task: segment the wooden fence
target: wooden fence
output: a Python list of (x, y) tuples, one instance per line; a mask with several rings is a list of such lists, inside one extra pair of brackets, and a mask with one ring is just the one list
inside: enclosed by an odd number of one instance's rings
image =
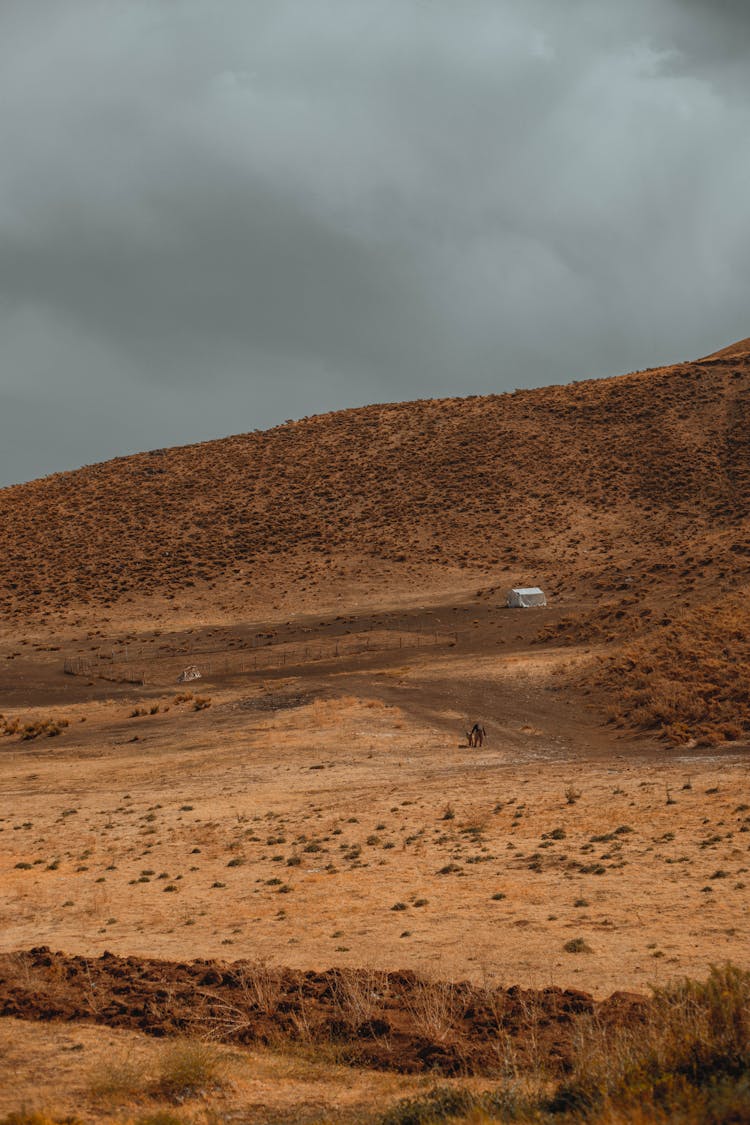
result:
[(88, 656), (78, 655), (64, 658), (63, 670), (65, 674), (139, 685), (150, 683), (176, 683), (180, 672), (188, 665), (196, 666), (204, 679), (219, 675), (253, 673), (298, 666), (312, 662), (326, 662), (371, 654), (455, 645), (457, 633), (387, 633), (345, 636), (317, 642), (281, 642), (238, 652), (223, 650), (189, 650), (143, 656), (142, 647), (132, 660), (129, 648), (102, 650)]

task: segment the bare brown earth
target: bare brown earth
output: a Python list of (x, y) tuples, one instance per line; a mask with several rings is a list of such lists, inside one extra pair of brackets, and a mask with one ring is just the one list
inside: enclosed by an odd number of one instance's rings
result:
[(570, 1067), (580, 1019), (627, 1025), (643, 1022), (647, 1005), (640, 997), (620, 993), (598, 1004), (585, 992), (549, 987), (541, 991), (478, 987), (467, 983), (426, 981), (411, 973), (390, 973), (374, 970), (331, 970), (321, 973), (273, 969), (251, 962), (220, 962), (201, 960), (178, 963), (103, 954), (100, 959), (64, 956), (41, 946), (26, 953), (0, 956), (0, 1014), (17, 1018), (90, 1022), (163, 1036), (208, 1034), (221, 1041), (277, 1046), (285, 1041), (341, 1045), (341, 1057), (351, 1064), (409, 1073), (494, 1074), (506, 1055), (512, 1054), (518, 1066), (542, 1057), (560, 1074)]
[[(595, 653), (537, 643), (540, 621), (553, 623), (558, 610), (509, 612), (487, 598), (454, 594), (448, 606), (343, 614), (251, 629), (263, 635), (254, 648), (241, 628), (158, 634), (152, 645), (161, 655), (111, 663), (123, 645), (118, 637), (84, 675), (65, 675), (60, 652), (40, 652), (7, 663), (6, 682), (19, 728), (3, 740), (4, 809), (0, 823), (0, 946), (7, 951), (41, 945), (94, 956), (106, 951), (179, 960), (239, 955), (315, 971), (340, 966), (419, 971), (437, 977), (529, 986), (574, 985), (602, 996), (621, 988), (646, 989), (650, 980), (703, 971), (712, 959), (744, 960), (747, 954), (748, 768), (743, 743), (722, 750), (674, 749), (602, 726), (596, 696), (571, 696), (567, 684)], [(480, 750), (468, 750), (464, 733), (476, 715), (486, 726), (489, 741)], [(206, 677), (184, 690), (174, 682), (186, 660), (204, 667)], [(592, 953), (566, 954), (565, 943), (580, 936)], [(146, 685), (117, 681), (132, 666), (145, 675)]]
[[(324, 992), (342, 971), (455, 989), (457, 980), (497, 997), (516, 985), (557, 1006), (566, 989), (590, 994), (589, 1007), (622, 990), (637, 992), (728, 959), (747, 967), (750, 804), (747, 580), (750, 356), (744, 343), (703, 360), (616, 379), (488, 398), (394, 405), (308, 419), (264, 433), (128, 458), (0, 491), (0, 945), (4, 1010), (20, 1016), (91, 1019), (148, 1031), (183, 1029), (173, 982), (187, 998), (197, 957), (208, 973), (245, 960)], [(416, 1035), (407, 987), (395, 989), (390, 1021), (404, 1035), (390, 1063), (352, 1031), (361, 1061), (410, 1069), (429, 1041), (466, 1070), (485, 1070), (498, 1037), (452, 1017), (449, 1034)], [(142, 998), (104, 980), (127, 957), (134, 988), (157, 958), (168, 996), (132, 1018)], [(508, 611), (503, 593), (518, 582), (543, 584), (551, 602), (546, 610)], [(71, 990), (69, 969), (95, 987), (61, 1003), (54, 981)], [(559, 1011), (550, 1018), (549, 1055), (565, 1056)], [(486, 745), (470, 751), (464, 734), (476, 719), (488, 729)], [(52, 977), (25, 950), (49, 946)], [(317, 1006), (323, 1039), (338, 1016)], [(192, 664), (203, 678), (178, 686), (177, 675)]]

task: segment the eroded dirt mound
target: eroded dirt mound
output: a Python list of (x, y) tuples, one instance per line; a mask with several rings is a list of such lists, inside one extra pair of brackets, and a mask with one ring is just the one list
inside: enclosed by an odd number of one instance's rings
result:
[(97, 960), (39, 949), (0, 955), (0, 1014), (28, 1019), (84, 1021), (144, 1031), (153, 1035), (210, 1034), (223, 1041), (272, 1044), (285, 1040), (336, 1043), (348, 1062), (407, 1073), (435, 1071), (448, 1075), (488, 1072), (512, 1061), (537, 1063), (542, 1059), (560, 1073), (569, 1067), (576, 1031), (594, 1017), (610, 1026), (643, 1021), (649, 1002), (632, 994), (617, 993), (600, 1003), (585, 992), (550, 987), (542, 990), (484, 989), (465, 983), (428, 982), (411, 973), (332, 969), (322, 973), (274, 969), (248, 961), (222, 963), (213, 961), (169, 962), (104, 954)]

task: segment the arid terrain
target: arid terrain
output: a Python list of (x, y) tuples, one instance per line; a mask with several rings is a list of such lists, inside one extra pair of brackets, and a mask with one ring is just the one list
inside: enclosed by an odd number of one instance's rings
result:
[[(582, 1027), (637, 1028), (648, 1016), (651, 992), (729, 961), (750, 970), (750, 610), (750, 340), (702, 360), (627, 376), (507, 395), (371, 407), (292, 422), (271, 431), (129, 457), (0, 491), (0, 1013), (0, 1117), (25, 1108), (88, 1121), (113, 1120), (228, 1121), (377, 1120), (401, 1099), (425, 1097), (436, 1081), (472, 1097), (543, 1062), (546, 1083), (574, 1072)], [(230, 1077), (172, 1097), (159, 1051), (188, 1034), (194, 1049), (208, 1037)], [(504, 592), (517, 584), (541, 584), (548, 607), (509, 611)], [(488, 732), (483, 747), (469, 748), (466, 733), (477, 720)], [(177, 682), (192, 667), (201, 678)]]

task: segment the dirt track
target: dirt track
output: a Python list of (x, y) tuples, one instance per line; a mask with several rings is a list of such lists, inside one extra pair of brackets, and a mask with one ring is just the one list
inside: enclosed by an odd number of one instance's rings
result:
[(277, 1045), (288, 1039), (340, 1043), (349, 1063), (408, 1073), (434, 1071), (446, 1075), (491, 1073), (511, 1058), (523, 1063), (532, 1052), (556, 1071), (565, 1071), (578, 1025), (594, 1016), (605, 1024), (623, 1025), (644, 1019), (648, 1001), (634, 994), (618, 993), (599, 1003), (585, 992), (550, 987), (542, 990), (482, 989), (466, 983), (428, 983), (412, 972), (337, 970), (317, 973), (268, 968), (248, 960), (229, 963), (206, 960), (177, 963), (104, 954), (96, 960), (39, 949), (0, 955), (0, 1015), (33, 1020), (83, 1021), (159, 1035), (209, 1034), (221, 1041)]

